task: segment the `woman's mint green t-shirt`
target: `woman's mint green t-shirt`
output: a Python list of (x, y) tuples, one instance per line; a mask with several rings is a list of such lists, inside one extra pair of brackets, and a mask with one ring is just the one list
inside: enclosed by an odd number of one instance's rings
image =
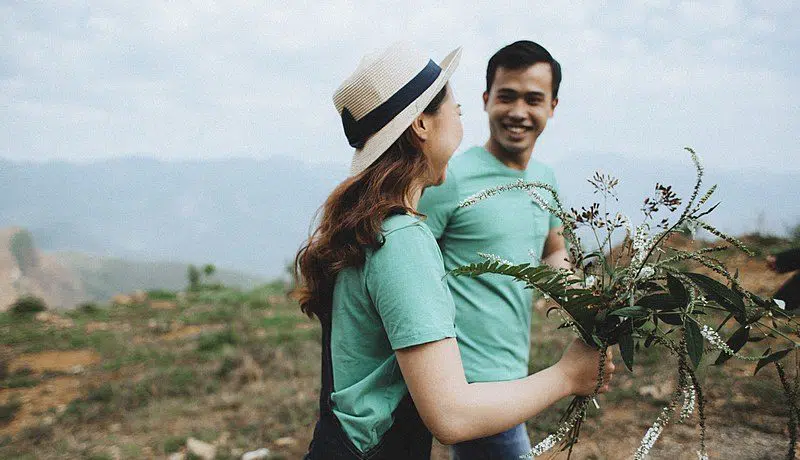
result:
[(362, 452), (376, 445), (393, 423), (392, 414), (408, 391), (395, 356), (395, 350), (455, 336), (455, 307), (444, 277), (443, 260), (437, 243), (427, 226), (414, 216), (394, 215), (385, 220), (383, 226), (384, 244), (378, 249), (367, 252), (364, 266), (347, 268), (337, 275), (333, 294), (331, 351), (334, 377), (333, 410), (348, 436)]

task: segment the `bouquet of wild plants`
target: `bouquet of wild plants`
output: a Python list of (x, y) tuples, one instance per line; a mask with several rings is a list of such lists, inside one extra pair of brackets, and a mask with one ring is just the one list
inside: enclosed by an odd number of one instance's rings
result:
[[(697, 178), (690, 198), (684, 203), (668, 185), (656, 184), (654, 196), (643, 200), (644, 222), (634, 227), (626, 216), (619, 213), (613, 215), (594, 202), (589, 208), (565, 210), (555, 190), (547, 184), (522, 181), (486, 190), (463, 201), (461, 207), (471, 206), (496, 194), (516, 190), (526, 191), (537, 204), (562, 220), (566, 239), (574, 270), (556, 269), (546, 265), (514, 264), (490, 254), (481, 254), (487, 261), (454, 269), (452, 274), (475, 276), (490, 273), (508, 275), (541, 292), (557, 305), (547, 312), (556, 312), (563, 320), (562, 327), (571, 329), (587, 343), (604, 350), (616, 345), (627, 368), (632, 370), (637, 352), (642, 347), (657, 347), (677, 363), (676, 387), (670, 401), (644, 436), (633, 458), (642, 459), (647, 455), (667, 424), (675, 418), (682, 422), (696, 411), (699, 418), (699, 459), (706, 459), (704, 397), (696, 371), (705, 352), (720, 351), (714, 363), (718, 365), (731, 358), (756, 362), (755, 373), (770, 363), (776, 367), (787, 401), (791, 442), (788, 457), (793, 459), (798, 426), (800, 379), (790, 381), (784, 368), (783, 359), (798, 346), (798, 323), (784, 312), (782, 301), (762, 298), (743, 288), (736, 273), (731, 273), (715, 253), (735, 249), (753, 255), (741, 242), (719, 231), (704, 219), (716, 206), (706, 206), (717, 186), (700, 195), (703, 169), (695, 152), (687, 147), (696, 168)], [(559, 428), (535, 446), (528, 457), (535, 457), (558, 445), (571, 454), (592, 397), (577, 397), (570, 404), (559, 423)], [(687, 250), (670, 246), (670, 236), (677, 233), (692, 234), (701, 228), (720, 238), (723, 244), (696, 250)], [(615, 199), (618, 179), (597, 172), (589, 181), (603, 198), (604, 208), (610, 198)], [(577, 233), (579, 228), (587, 228), (598, 247), (587, 253)], [(688, 260), (718, 275), (713, 278), (684, 268)], [(727, 338), (719, 334), (732, 319), (739, 327)], [(616, 231), (624, 232), (622, 243), (613, 250), (612, 241)], [(754, 349), (765, 337), (776, 348)], [(552, 194), (553, 200), (545, 200), (542, 192)], [(605, 353), (601, 353), (599, 378)], [(722, 317), (717, 325), (708, 323)], [(597, 390), (603, 385), (602, 380), (597, 382)]]

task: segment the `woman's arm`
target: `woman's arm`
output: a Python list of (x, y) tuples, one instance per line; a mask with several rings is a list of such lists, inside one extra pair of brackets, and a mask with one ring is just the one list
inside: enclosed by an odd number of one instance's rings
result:
[[(466, 381), (456, 339), (451, 338), (396, 350), (398, 362), (415, 404), (424, 422), (438, 440), (446, 445), (496, 434), (506, 430), (533, 417), (559, 400), (573, 394), (590, 395), (596, 386), (599, 352), (577, 340), (569, 346), (561, 360), (552, 366), (525, 378), (510, 381), (477, 383), (470, 384)], [(600, 392), (606, 391), (614, 369), (609, 352), (606, 357), (606, 383)]]

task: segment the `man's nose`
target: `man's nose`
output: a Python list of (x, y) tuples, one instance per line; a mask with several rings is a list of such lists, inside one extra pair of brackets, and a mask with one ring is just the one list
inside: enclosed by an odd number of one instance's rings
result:
[(523, 121), (526, 117), (525, 105), (523, 101), (518, 100), (512, 104), (508, 113), (508, 117), (516, 121)]

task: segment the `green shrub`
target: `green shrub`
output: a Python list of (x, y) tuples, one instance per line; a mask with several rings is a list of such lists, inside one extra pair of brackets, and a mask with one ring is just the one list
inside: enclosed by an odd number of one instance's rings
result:
[(52, 439), (54, 432), (52, 425), (44, 424), (39, 424), (24, 429), (20, 435), (22, 439), (37, 445)]
[(187, 324), (205, 324), (228, 323), (234, 321), (238, 314), (237, 308), (226, 305), (216, 305), (211, 309), (206, 309), (187, 312), (181, 316), (181, 321)]
[(218, 332), (202, 334), (198, 339), (198, 351), (208, 352), (216, 350), (223, 347), (225, 345), (236, 345), (238, 342), (238, 338), (232, 328), (226, 328), (226, 329)]
[(47, 306), (43, 300), (34, 296), (24, 296), (20, 298), (11, 306), (10, 311), (15, 314), (20, 315), (30, 314), (45, 311), (47, 310)]
[(145, 381), (135, 383), (132, 387), (126, 387), (124, 397), (123, 404), (126, 409), (131, 410), (146, 406), (153, 397), (152, 387)]
[(5, 379), (9, 374), (9, 358), (6, 353), (0, 351), (0, 380)]
[(178, 451), (182, 448), (186, 441), (186, 437), (174, 436), (170, 436), (164, 440), (163, 445), (163, 454), (170, 454)]
[(17, 399), (12, 399), (4, 404), (0, 404), (0, 426), (3, 426), (11, 422), (14, 418), (21, 406), (21, 402)]
[(78, 311), (85, 314), (90, 315), (97, 313), (100, 310), (97, 304), (93, 302), (86, 302), (81, 304), (77, 308)]
[(237, 368), (240, 364), (240, 359), (236, 357), (232, 356), (225, 356), (216, 372), (216, 377), (223, 379), (227, 378), (229, 374)]
[(168, 376), (166, 388), (164, 388), (164, 394), (168, 396), (188, 396), (192, 394), (192, 388), (198, 380), (196, 372), (190, 368), (179, 368), (172, 371)]
[(189, 283), (188, 289), (191, 291), (195, 291), (199, 288), (200, 282), (200, 271), (193, 265), (189, 265), (187, 269), (187, 276)]
[(800, 224), (796, 225), (790, 230), (789, 235), (791, 239), (794, 244), (800, 244)]
[(5, 388), (20, 388), (27, 387), (25, 388), (33, 387), (39, 384), (40, 379), (36, 377), (32, 377), (28, 374), (22, 373), (15, 373), (8, 376), (0, 382), (0, 389)]
[(100, 386), (95, 388), (90, 389), (86, 397), (86, 400), (92, 402), (99, 402), (104, 403), (111, 402), (114, 396), (113, 388), (110, 383), (105, 383)]
[(103, 453), (94, 453), (96, 454), (92, 454), (87, 457), (87, 460), (113, 460), (113, 457), (107, 454)]
[(271, 308), (272, 306), (267, 299), (258, 297), (259, 298), (252, 298), (248, 303), (251, 309), (258, 310), (266, 310)]
[(174, 300), (177, 298), (177, 294), (172, 291), (160, 289), (152, 290), (147, 292), (148, 298), (152, 300)]

